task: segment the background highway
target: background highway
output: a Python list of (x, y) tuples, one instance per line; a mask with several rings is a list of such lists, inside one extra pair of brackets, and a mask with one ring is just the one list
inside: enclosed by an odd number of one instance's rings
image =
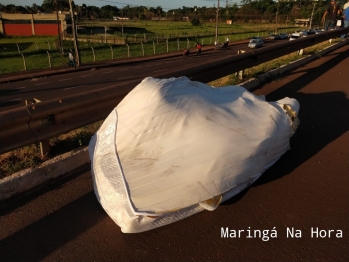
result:
[[(158, 77), (172, 77), (176, 71), (202, 64), (213, 63), (227, 57), (237, 55), (239, 49), (248, 52), (255, 51), (248, 48), (245, 40), (244, 43), (230, 46), (228, 50), (212, 50), (203, 52), (201, 56), (197, 56), (194, 52), (188, 57), (179, 56), (166, 58), (155, 60), (141, 61), (130, 63), (120, 64), (120, 61), (115, 61), (115, 66), (104, 68), (93, 68), (87, 71), (75, 71), (72, 69), (69, 73), (44, 77), (38, 77), (15, 82), (3, 83), (0, 86), (0, 111), (10, 110), (16, 107), (25, 105), (25, 100), (35, 98), (42, 101), (58, 98), (102, 88), (117, 88), (121, 90), (130, 90), (143, 80), (147, 76)], [(264, 46), (270, 46), (287, 41), (287, 40), (267, 41)]]
[[(205, 211), (176, 223), (143, 233), (135, 234), (123, 234), (118, 226), (111, 220), (98, 203), (93, 191), (91, 175), (88, 166), (70, 177), (28, 196), (0, 203), (0, 261), (175, 261), (349, 261), (349, 187), (348, 169), (349, 163), (349, 73), (349, 45), (345, 46), (254, 91), (258, 95), (265, 95), (269, 102), (288, 96), (298, 99), (301, 105), (299, 115), (301, 122), (299, 129), (291, 139), (291, 149), (256, 182), (251, 187), (220, 206), (213, 212)], [(277, 230), (277, 237), (264, 241), (259, 238), (246, 238), (245, 234), (238, 238), (221, 238), (221, 227), (233, 230)], [(316, 238), (311, 236), (311, 228), (338, 233)], [(287, 228), (297, 230), (302, 234), (297, 237), (287, 237)], [(82, 77), (87, 71), (73, 74), (83, 81), (96, 79), (91, 76)], [(107, 77), (111, 77), (114, 73), (107, 73), (108, 68), (98, 71), (106, 77), (101, 80), (108, 83)], [(60, 93), (70, 85), (66, 81), (60, 81)], [(155, 65), (147, 69), (154, 72), (160, 68)], [(65, 75), (55, 78), (56, 82), (69, 76)], [(189, 58), (195, 61), (203, 58)], [(74, 81), (71, 86), (78, 84)]]

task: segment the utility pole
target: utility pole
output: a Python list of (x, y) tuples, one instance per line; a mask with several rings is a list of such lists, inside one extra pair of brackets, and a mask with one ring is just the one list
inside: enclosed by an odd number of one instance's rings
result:
[(278, 21), (279, 7), (279, 0), (278, 1), (277, 5), (276, 18), (276, 32), (274, 33), (278, 33)]
[(74, 12), (72, 6), (71, 0), (69, 0), (70, 10), (72, 22), (72, 29), (73, 35), (74, 45), (76, 60), (77, 65), (80, 66), (81, 64), (81, 62), (79, 54), (78, 45), (76, 29), (74, 16)]
[(218, 24), (219, 12), (219, 8), (220, 0), (218, 0), (217, 8), (216, 13), (216, 24), (215, 39), (215, 45), (219, 44), (218, 43)]
[(309, 29), (313, 28), (312, 27), (312, 23), (314, 11), (316, 3), (315, 1), (313, 4), (313, 7), (311, 15)]
[(58, 31), (59, 47), (59, 51), (61, 55), (63, 52), (62, 44), (61, 33), (61, 29), (59, 17), (58, 12), (58, 5), (56, 0), (54, 0), (54, 4), (56, 5), (56, 11), (57, 23)]

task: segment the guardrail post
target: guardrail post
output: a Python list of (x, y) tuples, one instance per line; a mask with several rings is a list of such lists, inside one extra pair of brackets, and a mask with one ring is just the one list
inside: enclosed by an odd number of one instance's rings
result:
[(49, 50), (50, 50), (50, 45), (48, 39), (47, 41)]
[(21, 53), (19, 54), (21, 54), (23, 59), (24, 68), (25, 72), (27, 70), (26, 65), (26, 63), (24, 55)]
[(111, 54), (112, 60), (114, 58), (113, 55), (113, 49), (111, 45), (110, 44)]
[[(239, 78), (241, 81), (243, 78), (244, 70), (242, 70), (236, 73), (236, 74)], [(238, 54), (241, 54), (246, 52), (243, 50), (238, 50)]]
[[(49, 139), (45, 139), (39, 142), (41, 157), (44, 157), (50, 153), (50, 148)], [(31, 105), (33, 105), (37, 103), (40, 103), (41, 101), (35, 98), (26, 100), (25, 101), (26, 106)], [(43, 124), (50, 124), (54, 123), (54, 116), (52, 119), (52, 116), (50, 116), (47, 118), (42, 120)], [(48, 51), (47, 52), (48, 54)]]
[(141, 44), (142, 48), (142, 53), (144, 57), (144, 47), (142, 42)]
[(189, 39), (187, 37), (187, 49), (189, 49), (190, 48)]
[(93, 54), (93, 58), (95, 63), (95, 53), (93, 47), (91, 47)]
[(16, 43), (18, 50), (19, 55), (21, 53), (20, 50), (18, 43)]
[(42, 157), (44, 157), (50, 153), (50, 148), (49, 139), (46, 139), (44, 140), (40, 142), (39, 141), (40, 148), (40, 152)]
[(130, 57), (130, 52), (129, 45), (126, 43), (125, 43), (128, 49), (128, 57)]
[(179, 52), (179, 37), (177, 40), (177, 48)]
[(48, 55), (49, 66), (51, 69), (52, 65), (51, 67), (51, 62), (50, 55), (48, 51), (46, 51)]
[(169, 52), (168, 43), (168, 39), (166, 40), (167, 48), (167, 54)]
[(155, 42), (153, 40), (153, 46), (154, 54), (156, 54), (155, 46)]

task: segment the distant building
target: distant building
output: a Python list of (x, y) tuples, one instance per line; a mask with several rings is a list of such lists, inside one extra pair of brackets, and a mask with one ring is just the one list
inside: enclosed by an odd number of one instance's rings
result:
[(125, 17), (115, 17), (114, 15), (113, 20), (122, 21), (129, 20), (129, 18)]
[[(0, 13), (0, 34), (11, 36), (29, 36), (58, 35), (58, 27), (61, 34), (67, 30), (67, 26), (71, 25), (71, 18), (70, 14), (59, 13), (57, 22), (57, 13), (47, 14), (16, 14)], [(59, 26), (57, 25), (59, 20)]]
[(298, 26), (303, 27), (307, 27), (310, 22), (310, 19), (295, 19), (295, 25)]

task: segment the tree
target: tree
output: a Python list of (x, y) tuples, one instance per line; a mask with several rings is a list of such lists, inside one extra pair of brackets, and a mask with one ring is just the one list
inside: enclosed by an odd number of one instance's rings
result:
[(194, 26), (199, 26), (200, 24), (200, 20), (198, 18), (194, 18), (191, 20), (191, 24)]

